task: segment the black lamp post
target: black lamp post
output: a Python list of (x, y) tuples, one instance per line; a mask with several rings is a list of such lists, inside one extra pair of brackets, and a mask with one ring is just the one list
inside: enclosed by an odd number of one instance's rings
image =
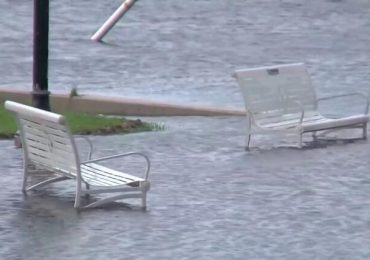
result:
[(49, 23), (49, 0), (34, 0), (34, 28), (33, 51), (33, 82), (32, 101), (32, 105), (38, 108), (50, 111), (49, 95), (48, 86), (48, 45)]

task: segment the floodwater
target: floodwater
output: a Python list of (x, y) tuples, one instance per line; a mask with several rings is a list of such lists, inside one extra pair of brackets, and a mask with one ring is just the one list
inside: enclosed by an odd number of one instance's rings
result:
[[(89, 40), (92, 35), (123, 1), (94, 1), (52, 0), (50, 4), (50, 46), (49, 87), (51, 91), (69, 92), (74, 86), (81, 93), (90, 93), (188, 103), (210, 104), (220, 106), (242, 106), (242, 99), (237, 85), (231, 75), (235, 69), (282, 63), (305, 62), (308, 66), (319, 95), (344, 92), (349, 88), (368, 92), (370, 44), (369, 0), (253, 0), (245, 1), (203, 0), (139, 1), (104, 39), (105, 44), (99, 44)], [(1, 16), (0, 30), (2, 34), (0, 44), (0, 87), (32, 89), (32, 1), (16, 0), (2, 0), (0, 4)]]
[[(148, 211), (141, 211), (137, 207), (119, 203), (106, 208), (79, 212), (73, 209), (73, 183), (59, 183), (25, 196), (20, 192), (22, 173), (22, 151), (14, 149), (12, 140), (0, 141), (0, 172), (2, 176), (0, 187), (0, 259), (281, 259), (370, 259), (370, 253), (370, 145), (368, 141), (342, 142), (324, 142), (314, 146), (308, 143), (302, 151), (291, 146), (298, 140), (288, 137), (260, 137), (253, 140), (251, 152), (244, 152), (243, 117), (175, 117), (171, 118), (143, 118), (166, 125), (166, 130), (161, 132), (92, 137), (99, 155), (135, 150), (145, 151), (152, 159), (152, 188), (148, 195)], [(75, 86), (82, 94), (97, 94), (228, 107), (243, 107), (242, 99), (237, 85), (230, 75), (236, 68), (306, 61), (319, 96), (356, 91), (369, 93), (370, 71), (370, 0), (364, 0), (257, 0), (243, 1), (199, 0), (139, 1), (104, 39), (105, 44), (92, 42), (89, 38), (122, 1), (54, 1), (50, 2), (50, 42), (49, 87), (52, 92), (67, 92)], [(2, 33), (0, 44), (0, 88), (32, 89), (32, 1), (4, 0), (0, 3), (0, 29)], [(359, 109), (361, 104), (333, 103), (330, 109), (342, 113)], [(78, 142), (84, 152), (84, 143)]]

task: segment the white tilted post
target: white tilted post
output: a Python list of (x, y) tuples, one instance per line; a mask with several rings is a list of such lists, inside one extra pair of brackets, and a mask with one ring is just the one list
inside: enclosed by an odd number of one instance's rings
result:
[(134, 4), (137, 0), (126, 0), (111, 16), (100, 28), (91, 38), (91, 40), (98, 41), (100, 41), (118, 21)]

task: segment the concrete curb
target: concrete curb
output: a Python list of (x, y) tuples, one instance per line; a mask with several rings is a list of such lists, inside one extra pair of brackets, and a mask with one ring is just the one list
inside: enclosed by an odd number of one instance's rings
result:
[[(245, 116), (245, 111), (241, 109), (218, 108), (212, 107), (189, 105), (180, 105), (168, 103), (136, 99), (130, 99), (89, 95), (85, 95), (73, 97), (63, 94), (50, 94), (50, 101), (52, 110), (57, 113), (72, 112), (79, 112), (93, 114), (119, 115), (130, 116)], [(7, 100), (11, 100), (17, 102), (27, 104), (31, 104), (31, 96), (30, 91), (4, 89), (0, 89), (0, 102), (3, 103)]]

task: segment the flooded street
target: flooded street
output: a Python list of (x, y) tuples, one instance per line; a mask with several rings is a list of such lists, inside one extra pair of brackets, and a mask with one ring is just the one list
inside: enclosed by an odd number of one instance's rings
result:
[[(73, 208), (74, 196), (73, 182), (59, 183), (25, 196), (21, 193), (22, 167), (22, 151), (15, 149), (11, 140), (0, 140), (0, 172), (2, 176), (0, 187), (0, 259), (270, 259), (370, 259), (370, 253), (370, 142), (362, 140), (351, 142), (328, 142), (315, 147), (306, 142), (306, 149), (292, 148), (297, 139), (282, 136), (260, 137), (253, 139), (251, 152), (244, 151), (244, 118), (236, 117), (141, 118), (166, 125), (165, 131), (111, 136), (92, 136), (96, 149), (96, 156), (135, 150), (147, 152), (153, 162), (147, 212), (121, 203), (101, 209), (78, 212)], [(235, 80), (230, 76), (235, 69), (281, 63), (306, 62), (319, 96), (356, 91), (369, 92), (370, 72), (370, 2), (366, 0), (279, 1), (271, 0), (232, 1), (210, 0), (138, 1), (133, 8), (100, 43), (89, 41), (90, 37), (123, 1), (51, 1), (50, 18), (49, 88), (53, 92), (67, 93), (75, 86), (79, 93), (139, 98), (188, 104), (203, 104), (221, 107), (243, 107), (243, 100)], [(0, 44), (0, 88), (32, 89), (32, 1), (2, 0), (0, 4), (2, 34)], [(332, 109), (341, 113), (356, 110), (360, 104), (353, 105), (334, 103)], [(84, 152), (83, 142), (77, 142)]]
[[(323, 0), (317, 1), (291, 0), (277, 1), (269, 0), (235, 1), (205, 0), (138, 1), (125, 17), (120, 21), (104, 39), (105, 45), (90, 41), (91, 36), (122, 2), (117, 0), (105, 2), (88, 0), (84, 1), (60, 1), (52, 0), (50, 6), (49, 87), (51, 91), (67, 93), (75, 86), (80, 93), (111, 95), (185, 103), (211, 104), (221, 106), (242, 106), (242, 99), (237, 85), (231, 74), (236, 69), (281, 63), (306, 62), (320, 96), (350, 90), (362, 90), (368, 92), (370, 47), (369, 18), (370, 4), (368, 0)], [(0, 3), (2, 14), (0, 28), (4, 33), (0, 42), (0, 74), (2, 78), (0, 86), (24, 89), (32, 89), (32, 1), (5, 0)]]
[(259, 145), (247, 153), (243, 148), (244, 135), (240, 118), (175, 117), (171, 118), (152, 118), (167, 125), (167, 131), (119, 136), (92, 137), (97, 151), (96, 156), (135, 149), (142, 150), (150, 155), (153, 163), (151, 176), (152, 188), (148, 195), (148, 210), (144, 212), (133, 206), (129, 207), (120, 203), (101, 209), (78, 212), (73, 208), (74, 196), (73, 182), (55, 184), (25, 197), (21, 194), (22, 160), (20, 150), (14, 150), (12, 141), (2, 141), (1, 157), (3, 162), (1, 168), (2, 174), (0, 233), (0, 255), (6, 259), (174, 259), (368, 259), (370, 255), (369, 245), (370, 241), (370, 179), (368, 170), (370, 165), (370, 144), (366, 141), (345, 144), (335, 143), (322, 147), (299, 150), (287, 146), (287, 142), (294, 143), (292, 139), (255, 140), (254, 145)]

